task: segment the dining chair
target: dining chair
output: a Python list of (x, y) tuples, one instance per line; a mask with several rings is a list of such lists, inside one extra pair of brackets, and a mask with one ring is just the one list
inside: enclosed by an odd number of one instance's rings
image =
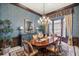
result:
[(16, 47), (11, 48), (9, 52), (9, 56), (27, 56), (29, 55), (25, 52), (23, 47), (18, 46)]
[(38, 52), (38, 50), (33, 47), (30, 42), (26, 41), (24, 41), (23, 44), (25, 52), (28, 53), (28, 56), (33, 56), (37, 54)]
[(11, 47), (3, 48), (2, 51), (2, 56), (28, 56), (28, 55), (24, 50), (24, 48), (20, 46), (15, 46), (17, 47)]
[(46, 49), (51, 52), (55, 54), (56, 55), (58, 55), (60, 51), (60, 38), (57, 38), (57, 41), (53, 42), (53, 44), (49, 45)]

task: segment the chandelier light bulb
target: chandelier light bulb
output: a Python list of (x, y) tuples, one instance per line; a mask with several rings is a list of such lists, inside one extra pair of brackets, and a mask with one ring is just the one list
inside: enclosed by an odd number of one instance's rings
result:
[(42, 18), (40, 18), (41, 23), (42, 22)]
[(45, 19), (45, 16), (43, 16), (43, 19)]
[(39, 19), (38, 22), (39, 23), (40, 23)]
[[(44, 13), (42, 17), (40, 17), (39, 21), (37, 22), (41, 24), (45, 24), (48, 23), (46, 24), (50, 23), (51, 19), (50, 21), (49, 17), (45, 16), (45, 10), (42, 11), (44, 12)], [(45, 9), (45, 5), (43, 3), (43, 8)]]

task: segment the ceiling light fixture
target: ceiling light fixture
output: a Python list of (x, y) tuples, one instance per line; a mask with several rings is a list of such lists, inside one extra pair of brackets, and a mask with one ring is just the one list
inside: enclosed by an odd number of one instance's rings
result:
[(38, 20), (38, 23), (42, 25), (43, 24), (48, 24), (50, 21), (49, 16), (48, 18), (45, 14), (45, 3), (43, 3), (43, 13), (42, 17)]

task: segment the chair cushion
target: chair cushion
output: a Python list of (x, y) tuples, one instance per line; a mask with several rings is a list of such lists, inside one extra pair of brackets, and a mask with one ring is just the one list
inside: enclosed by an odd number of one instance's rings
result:
[(9, 56), (9, 53), (5, 53), (7, 54), (1, 55), (2, 56)]
[(29, 54), (25, 53), (25, 51), (19, 51), (15, 53), (17, 54), (15, 55), (20, 56), (25, 56)]
[[(22, 47), (19, 48), (19, 46), (17, 49), (10, 51), (10, 56), (22, 56), (26, 55), (24, 51), (24, 48)], [(27, 55), (28, 55), (28, 54), (27, 53)]]
[(3, 55), (9, 53), (10, 47), (7, 48), (3, 49), (2, 48)]
[(58, 52), (59, 51), (59, 47), (56, 47), (55, 45), (51, 45), (47, 47), (47, 51), (48, 50), (52, 52)]
[(25, 52), (29, 53), (29, 50), (28, 45), (24, 44), (23, 48), (24, 47)]

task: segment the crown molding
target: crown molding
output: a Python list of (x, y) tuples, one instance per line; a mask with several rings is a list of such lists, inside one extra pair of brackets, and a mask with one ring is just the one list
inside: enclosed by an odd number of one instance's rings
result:
[(46, 14), (46, 16), (49, 16), (53, 14), (54, 13), (56, 13), (63, 10), (70, 8), (72, 8), (79, 5), (79, 3), (74, 3), (72, 4), (67, 6), (59, 9)]
[(9, 3), (11, 4), (19, 7), (25, 10), (33, 13), (37, 15), (42, 16), (42, 15), (38, 13), (27, 7), (19, 3)]

